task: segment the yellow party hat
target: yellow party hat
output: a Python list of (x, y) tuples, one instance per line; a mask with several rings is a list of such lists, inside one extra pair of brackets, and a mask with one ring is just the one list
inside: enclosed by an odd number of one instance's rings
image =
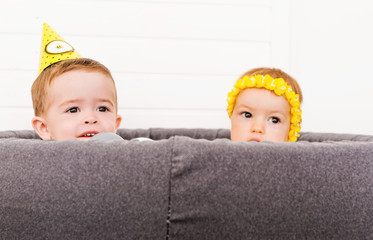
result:
[(39, 74), (46, 68), (51, 65), (57, 62), (68, 59), (75, 59), (82, 58), (80, 54), (68, 43), (61, 38), (48, 24), (44, 23), (43, 26), (42, 40), (40, 57), (39, 70)]

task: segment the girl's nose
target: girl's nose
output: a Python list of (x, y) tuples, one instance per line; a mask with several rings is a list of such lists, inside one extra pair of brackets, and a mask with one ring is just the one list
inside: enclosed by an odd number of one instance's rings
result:
[(264, 133), (264, 124), (260, 121), (256, 121), (258, 120), (254, 121), (253, 122), (251, 128), (251, 132), (254, 133)]

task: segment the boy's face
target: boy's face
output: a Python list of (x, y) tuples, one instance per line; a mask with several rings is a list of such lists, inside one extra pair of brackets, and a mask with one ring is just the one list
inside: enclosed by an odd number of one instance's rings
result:
[(282, 142), (287, 141), (290, 127), (290, 106), (287, 100), (283, 96), (279, 96), (269, 90), (254, 88), (248, 88), (243, 90), (237, 97), (235, 106), (231, 118), (231, 140), (236, 141), (263, 141)]
[(56, 77), (48, 90), (47, 109), (42, 117), (34, 117), (33, 122), (34, 128), (43, 139), (67, 140), (68, 139), (88, 140), (94, 135), (101, 132), (111, 132), (115, 133), (119, 126), (122, 118), (117, 113), (115, 107), (115, 89), (111, 78), (99, 72), (91, 72), (80, 70), (74, 70)]

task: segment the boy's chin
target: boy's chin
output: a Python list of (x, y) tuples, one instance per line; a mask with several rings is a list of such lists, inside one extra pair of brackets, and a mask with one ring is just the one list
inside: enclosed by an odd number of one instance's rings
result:
[(77, 138), (76, 139), (76, 140), (83, 141), (88, 141), (92, 139), (92, 137), (79, 137)]

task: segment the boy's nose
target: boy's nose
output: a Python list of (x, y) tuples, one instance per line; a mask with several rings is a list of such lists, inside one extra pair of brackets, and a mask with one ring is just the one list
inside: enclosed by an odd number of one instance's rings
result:
[(96, 124), (97, 122), (97, 120), (87, 120), (86, 119), (85, 124)]
[(84, 118), (84, 120), (83, 118), (85, 124), (97, 124), (98, 121), (94, 113), (91, 113), (87, 114)]

